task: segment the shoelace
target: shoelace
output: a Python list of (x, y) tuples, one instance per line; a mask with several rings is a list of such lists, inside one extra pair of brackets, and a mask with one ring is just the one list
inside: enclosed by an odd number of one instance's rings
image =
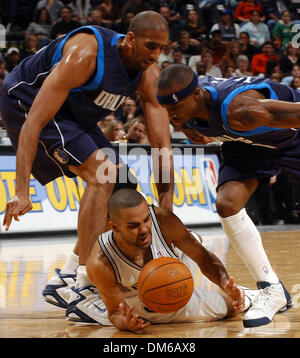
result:
[(271, 289), (272, 291), (272, 286), (268, 286), (268, 287), (259, 290), (259, 294), (255, 298), (253, 301), (253, 307), (255, 304), (255, 307), (259, 308), (264, 307), (269, 300), (269, 296), (271, 296), (272, 295), (270, 291)]

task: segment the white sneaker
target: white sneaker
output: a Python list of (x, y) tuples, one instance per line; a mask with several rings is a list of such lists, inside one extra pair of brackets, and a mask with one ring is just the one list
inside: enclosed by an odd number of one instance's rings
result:
[(244, 317), (243, 322), (244, 327), (255, 327), (268, 324), (273, 320), (274, 315), (278, 312), (282, 312), (291, 307), (292, 303), (291, 298), (288, 292), (283, 285), (281, 281), (277, 284), (271, 284), (267, 282), (257, 282), (258, 287), (263, 287), (259, 291), (259, 293), (256, 298), (254, 298), (252, 305), (246, 313)]
[(243, 286), (239, 286), (244, 292), (246, 297), (247, 296), (249, 299), (249, 305), (244, 309), (246, 310), (250, 308), (253, 304), (255, 301), (257, 297), (260, 293), (260, 290), (256, 289), (251, 289)]
[(97, 290), (94, 286), (88, 286), (77, 288), (74, 285), (71, 289), (71, 294), (70, 298), (66, 312), (66, 319), (72, 321), (84, 323), (94, 324), (107, 325), (111, 326), (113, 324), (109, 321), (106, 307), (101, 299)]
[(76, 278), (76, 274), (62, 274), (60, 269), (56, 268), (55, 273), (50, 279), (47, 283), (46, 287), (42, 292), (42, 296), (44, 297), (45, 301), (56, 306), (66, 309), (67, 307), (71, 292), (71, 288), (75, 283)]

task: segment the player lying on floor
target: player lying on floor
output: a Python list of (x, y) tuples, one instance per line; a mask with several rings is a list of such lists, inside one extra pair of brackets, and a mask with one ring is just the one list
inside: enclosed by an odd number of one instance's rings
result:
[[(249, 307), (257, 294), (258, 290), (244, 290), (235, 285), (233, 277), (229, 277), (224, 266), (217, 257), (202, 246), (200, 236), (196, 238), (171, 211), (158, 207), (148, 206), (143, 196), (134, 189), (121, 189), (113, 194), (109, 202), (109, 214), (112, 230), (101, 235), (95, 245), (88, 260), (87, 269), (89, 277), (96, 287), (72, 288), (70, 303), (66, 313), (69, 320), (81, 321), (106, 325), (113, 325), (120, 330), (127, 330), (140, 333), (152, 323), (165, 323), (207, 321), (215, 320), (236, 315)], [(187, 265), (195, 278), (199, 268), (205, 276), (221, 288), (222, 292), (206, 291), (196, 287), (188, 304), (176, 312), (164, 314), (154, 312), (145, 307), (138, 295), (137, 282), (142, 267), (151, 260), (163, 256), (177, 258)], [(103, 301), (99, 299), (98, 291)]]

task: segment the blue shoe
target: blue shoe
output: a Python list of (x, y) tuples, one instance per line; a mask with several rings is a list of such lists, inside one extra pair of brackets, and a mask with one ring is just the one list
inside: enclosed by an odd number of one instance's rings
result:
[(74, 285), (71, 289), (71, 293), (69, 303), (66, 312), (66, 319), (70, 321), (92, 324), (108, 325), (112, 325), (108, 318), (108, 313), (106, 307), (101, 299), (97, 290), (94, 286), (88, 286), (77, 288)]
[(255, 327), (265, 325), (270, 323), (273, 319), (276, 313), (285, 311), (292, 306), (292, 301), (290, 295), (280, 280), (278, 284), (271, 284), (265, 281), (257, 282), (258, 289), (260, 287), (260, 293), (254, 301), (249, 309), (246, 313), (244, 317), (243, 322), (244, 327)]
[(60, 269), (56, 268), (55, 273), (48, 282), (45, 288), (42, 292), (42, 296), (44, 297), (45, 301), (58, 307), (66, 309), (67, 307), (71, 292), (71, 288), (75, 283), (76, 278), (76, 274), (62, 274)]

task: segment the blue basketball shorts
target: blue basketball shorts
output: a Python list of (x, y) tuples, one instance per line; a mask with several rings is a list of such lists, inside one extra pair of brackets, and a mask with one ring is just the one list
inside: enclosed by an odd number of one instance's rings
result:
[[(32, 174), (43, 186), (58, 177), (65, 175), (69, 177), (77, 176), (69, 170), (69, 165), (78, 166), (85, 162), (88, 157), (95, 151), (101, 148), (114, 164), (118, 164), (120, 160), (117, 149), (111, 143), (96, 124), (92, 127), (88, 128), (83, 128), (73, 121), (70, 115), (64, 113), (56, 115), (42, 130), (39, 139), (38, 147), (32, 168)], [(20, 131), (29, 110), (21, 101), (2, 93), (0, 100), (0, 104), (2, 120), (9, 137), (15, 150), (17, 150)]]
[(239, 181), (247, 179), (255, 178), (263, 182), (268, 182), (269, 178), (277, 174), (279, 170), (284, 172), (288, 180), (292, 183), (300, 183), (300, 132), (298, 135), (286, 148), (276, 150), (253, 146), (251, 145), (239, 142), (229, 142), (223, 143), (221, 153), (221, 162), (219, 172), (218, 187), (229, 181)]

